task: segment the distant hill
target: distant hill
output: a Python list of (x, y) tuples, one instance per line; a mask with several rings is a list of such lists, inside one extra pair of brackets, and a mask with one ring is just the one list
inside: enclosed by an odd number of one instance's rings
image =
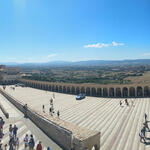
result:
[(47, 66), (47, 67), (49, 66), (54, 67), (71, 66), (112, 66), (129, 65), (150, 65), (150, 59), (137, 59), (135, 60), (97, 60), (81, 61), (74, 62), (64, 61), (55, 61), (44, 63), (21, 63), (23, 64), (13, 62), (11, 63), (2, 63), (0, 64), (4, 64), (9, 66), (13, 66), (28, 67), (42, 67)]

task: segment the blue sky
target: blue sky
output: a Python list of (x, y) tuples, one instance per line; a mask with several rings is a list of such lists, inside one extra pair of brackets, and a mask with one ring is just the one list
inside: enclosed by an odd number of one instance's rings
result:
[(0, 3), (0, 62), (44, 62), (58, 60), (74, 61), (85, 60), (93, 60), (97, 59), (102, 60), (137, 59), (150, 58), (150, 0), (124, 0), (126, 1), (118, 0), (1, 0)]

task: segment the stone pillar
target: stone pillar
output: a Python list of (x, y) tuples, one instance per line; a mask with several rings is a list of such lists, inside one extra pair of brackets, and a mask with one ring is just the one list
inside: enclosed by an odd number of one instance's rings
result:
[(142, 87), (142, 98), (144, 95), (144, 87)]
[(114, 97), (116, 97), (116, 88), (114, 88)]
[(120, 88), (121, 96), (122, 98), (123, 96), (123, 88)]
[(101, 88), (101, 95), (103, 98), (103, 88)]
[(137, 87), (135, 87), (135, 97), (137, 97)]

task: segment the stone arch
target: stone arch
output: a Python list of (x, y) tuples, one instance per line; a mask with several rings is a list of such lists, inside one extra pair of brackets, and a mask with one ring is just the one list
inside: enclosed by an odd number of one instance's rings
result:
[(150, 94), (149, 88), (150, 87), (146, 86), (144, 88), (144, 97), (148, 97)]
[(44, 88), (43, 87), (42, 83), (41, 85), (40, 83), (40, 89)]
[(86, 95), (89, 96), (91, 95), (90, 88), (88, 86), (86, 89)]
[(81, 93), (85, 93), (85, 88), (83, 86), (81, 89)]
[(102, 95), (102, 89), (101, 88), (97, 88), (97, 96), (101, 97)]
[(70, 87), (67, 87), (67, 93), (70, 93)]
[(76, 87), (76, 94), (79, 94), (80, 92), (80, 91), (79, 87)]
[(45, 84), (41, 85), (43, 86), (42, 89), (45, 90), (46, 88), (45, 89)]
[(56, 90), (55, 89), (55, 86), (53, 84), (52, 86), (52, 91)]
[(129, 90), (129, 96), (131, 97), (135, 97), (135, 88), (134, 87), (130, 87)]
[(49, 91), (53, 90), (52, 89), (51, 85), (49, 85), (48, 88)]
[(62, 86), (59, 86), (59, 92), (62, 93)]
[(75, 87), (71, 87), (71, 93), (74, 94), (75, 94)]
[(112, 88), (109, 88), (109, 95), (110, 97), (114, 97), (115, 93), (114, 95), (114, 88), (110, 87)]
[(122, 96), (121, 92), (121, 88), (117, 87), (116, 90), (116, 97), (121, 97)]
[(104, 97), (108, 97), (108, 89), (107, 88), (103, 88), (103, 95)]
[(67, 87), (63, 86), (63, 93), (66, 93), (67, 91), (66, 92), (66, 88)]
[(123, 97), (128, 97), (128, 89), (129, 88), (125, 87), (122, 89), (122, 93)]
[(46, 90), (48, 90), (48, 85), (46, 83)]
[(55, 92), (58, 92), (58, 85), (56, 85), (55, 90)]
[(96, 88), (93, 87), (91, 90), (91, 94), (92, 96), (96, 96)]
[(143, 95), (142, 87), (140, 86), (138, 86), (137, 89), (137, 95), (138, 97), (142, 97)]

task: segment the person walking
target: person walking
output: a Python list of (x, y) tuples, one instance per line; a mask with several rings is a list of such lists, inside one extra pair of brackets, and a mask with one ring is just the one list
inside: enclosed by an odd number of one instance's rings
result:
[(59, 109), (57, 112), (58, 119), (60, 115)]
[(128, 107), (129, 105), (127, 98), (126, 100), (125, 98), (125, 102)]
[[(140, 136), (140, 142), (143, 142), (144, 141), (144, 143), (146, 143), (145, 136), (141, 129), (141, 132), (139, 133), (139, 136)], [(143, 140), (143, 141), (142, 140)]]
[(27, 112), (28, 108), (26, 103), (23, 107), (24, 109), (24, 118), (27, 118)]
[(44, 105), (42, 106), (43, 112), (44, 114), (45, 112), (45, 106)]
[(13, 131), (13, 135), (15, 139), (17, 135), (17, 133), (18, 127), (15, 125), (14, 124)]
[(17, 136), (14, 140), (14, 142), (15, 150), (19, 150), (19, 138)]
[(145, 130), (147, 128), (150, 133), (150, 129), (149, 129), (147, 121), (144, 123), (143, 123)]
[(13, 131), (12, 124), (10, 124), (9, 127), (9, 132), (12, 132)]
[(49, 112), (52, 117), (53, 115), (52, 108), (50, 106)]
[(47, 150), (51, 150), (51, 148), (49, 147), (47, 147)]
[(1, 127), (0, 129), (0, 139), (4, 138), (3, 137), (3, 132)]
[(42, 150), (42, 145), (40, 140), (36, 148), (36, 150)]
[(29, 142), (28, 144), (29, 141), (28, 134), (26, 134), (24, 140), (25, 147), (28, 146)]
[(144, 114), (145, 122), (147, 122), (147, 114), (146, 113)]
[(120, 99), (120, 105), (122, 108), (122, 103)]
[(29, 146), (29, 150), (33, 150), (33, 149), (35, 145), (34, 139), (32, 134), (30, 135)]
[(2, 144), (3, 146), (1, 139), (0, 141), (0, 150), (2, 150)]
[(9, 150), (14, 150), (14, 138), (11, 138), (9, 141)]

